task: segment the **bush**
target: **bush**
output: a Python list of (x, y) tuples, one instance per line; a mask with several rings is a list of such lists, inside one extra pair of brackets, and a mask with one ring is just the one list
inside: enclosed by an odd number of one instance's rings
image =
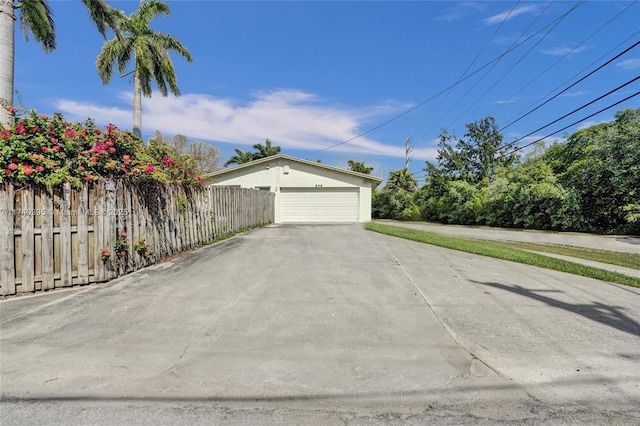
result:
[(19, 116), (15, 107), (8, 107), (12, 120), (7, 124), (0, 124), (0, 181), (21, 184), (39, 184), (49, 186), (55, 186), (68, 181), (77, 186), (84, 182), (90, 182), (105, 179), (124, 178), (132, 181), (149, 180), (166, 183), (178, 183), (195, 184), (203, 181), (196, 175), (192, 167), (184, 166), (184, 161), (171, 149), (165, 150), (160, 157), (141, 141), (128, 131), (122, 131), (113, 125), (107, 125), (104, 130), (98, 127), (90, 118), (83, 123), (69, 123), (58, 112), (51, 117), (37, 114), (35, 110), (31, 110), (24, 117)]

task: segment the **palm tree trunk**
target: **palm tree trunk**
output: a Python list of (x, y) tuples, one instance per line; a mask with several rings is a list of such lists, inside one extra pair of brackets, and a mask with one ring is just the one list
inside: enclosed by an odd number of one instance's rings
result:
[[(4, 104), (5, 102), (9, 104), (13, 104), (14, 80), (14, 51), (15, 47), (14, 38), (14, 27), (15, 15), (14, 11), (13, 0), (0, 0), (0, 103)], [(6, 105), (0, 105), (0, 123), (7, 123), (10, 117), (7, 110), (3, 107)]]
[(133, 134), (139, 138), (142, 138), (141, 134), (142, 118), (142, 89), (139, 75), (136, 70), (134, 73), (134, 88), (133, 111)]

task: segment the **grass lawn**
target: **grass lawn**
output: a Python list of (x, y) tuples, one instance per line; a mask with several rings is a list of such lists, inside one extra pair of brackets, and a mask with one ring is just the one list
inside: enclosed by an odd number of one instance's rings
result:
[[(640, 288), (640, 279), (622, 274), (547, 256), (537, 253), (530, 252), (531, 248), (524, 250), (509, 243), (479, 240), (467, 238), (446, 236), (436, 233), (370, 222), (365, 225), (365, 229), (384, 234), (456, 250), (525, 264), (597, 279), (601, 280)], [(602, 261), (600, 257), (591, 260)]]
[(507, 247), (533, 251), (562, 255), (610, 264), (640, 270), (640, 255), (632, 253), (619, 252), (615, 251), (592, 249), (572, 246), (551, 244), (528, 243), (522, 242), (494, 242), (497, 244)]

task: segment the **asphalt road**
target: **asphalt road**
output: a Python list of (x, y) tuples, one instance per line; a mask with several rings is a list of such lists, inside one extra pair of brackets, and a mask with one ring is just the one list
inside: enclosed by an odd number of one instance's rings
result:
[(105, 284), (0, 301), (0, 404), (2, 424), (364, 424), (551, 424), (592, 423), (639, 424), (640, 412), (640, 290), (599, 281), (433, 247), (364, 231), (360, 225), (277, 226), (256, 230)]

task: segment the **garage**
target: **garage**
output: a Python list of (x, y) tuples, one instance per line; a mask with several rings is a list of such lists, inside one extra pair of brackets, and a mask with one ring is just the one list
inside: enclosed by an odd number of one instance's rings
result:
[(359, 193), (358, 188), (281, 188), (280, 204), (281, 212), (281, 219), (283, 223), (306, 222), (358, 222), (359, 216)]
[(219, 170), (204, 176), (208, 185), (236, 186), (274, 192), (274, 223), (348, 223), (367, 222), (371, 220), (371, 203), (373, 190), (382, 182), (381, 178), (312, 161), (278, 154), (238, 165), (232, 168)]

